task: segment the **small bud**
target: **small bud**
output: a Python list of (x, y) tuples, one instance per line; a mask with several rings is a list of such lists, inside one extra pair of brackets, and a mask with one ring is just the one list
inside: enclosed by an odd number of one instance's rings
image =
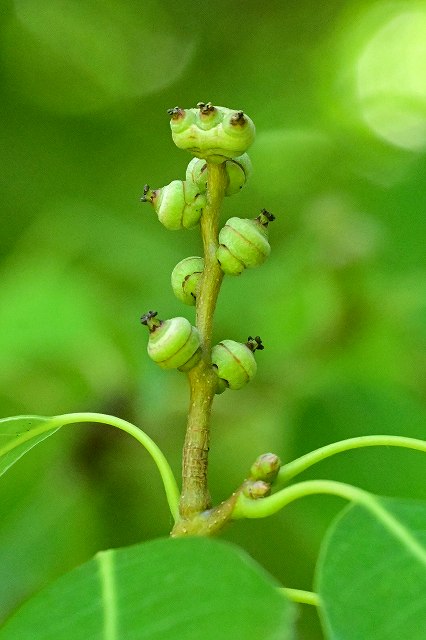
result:
[(157, 319), (157, 311), (150, 311), (141, 317), (141, 323), (147, 326), (150, 332), (147, 349), (149, 357), (161, 367), (167, 369), (177, 368), (181, 371), (187, 371), (193, 367), (199, 360), (201, 356), (200, 338), (197, 329), (191, 325), (187, 319), (182, 317), (177, 317), (164, 321)]
[(271, 484), (276, 478), (281, 466), (280, 458), (276, 454), (270, 453), (265, 453), (257, 458), (251, 467), (250, 472), (250, 478), (254, 480), (262, 480)]
[(243, 485), (243, 494), (247, 497), (255, 500), (263, 498), (269, 495), (271, 490), (270, 484), (262, 480), (247, 480)]
[(275, 216), (263, 209), (258, 217), (254, 219), (241, 218), (235, 217), (229, 219), (219, 233), (219, 246), (216, 253), (216, 257), (223, 271), (229, 275), (238, 275), (246, 268), (252, 268), (261, 265), (270, 254), (270, 246), (268, 240), (268, 224), (275, 219)]

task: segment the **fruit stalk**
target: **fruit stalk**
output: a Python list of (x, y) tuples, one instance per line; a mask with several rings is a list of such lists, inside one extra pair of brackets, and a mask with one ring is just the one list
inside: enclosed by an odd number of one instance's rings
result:
[(209, 508), (211, 503), (207, 480), (210, 414), (217, 383), (217, 377), (211, 366), (211, 349), (213, 317), (219, 292), (223, 277), (223, 273), (216, 259), (216, 252), (218, 245), (219, 214), (226, 187), (226, 176), (224, 164), (213, 164), (208, 162), (207, 204), (201, 217), (201, 232), (204, 250), (204, 268), (196, 303), (196, 326), (200, 334), (202, 354), (201, 360), (188, 374), (190, 389), (190, 401), (187, 428), (183, 451), (182, 490), (179, 509), (182, 518), (187, 519)]

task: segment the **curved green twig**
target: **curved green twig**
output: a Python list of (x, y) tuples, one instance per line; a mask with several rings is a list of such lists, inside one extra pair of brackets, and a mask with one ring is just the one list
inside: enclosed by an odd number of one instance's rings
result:
[(170, 466), (162, 451), (150, 437), (138, 427), (124, 420), (117, 417), (99, 413), (83, 412), (85, 413), (73, 413), (55, 416), (48, 418), (39, 426), (28, 432), (23, 433), (9, 445), (2, 448), (2, 453), (6, 453), (8, 449), (14, 448), (36, 436), (60, 427), (77, 423), (100, 423), (109, 425), (117, 428), (127, 433), (135, 438), (138, 442), (144, 446), (153, 459), (160, 473), (164, 486), (166, 495), (170, 510), (175, 521), (179, 518), (178, 508), (179, 498), (179, 492), (176, 481)]
[(388, 511), (382, 505), (377, 497), (364, 490), (345, 483), (326, 480), (313, 480), (298, 483), (281, 490), (266, 498), (255, 500), (248, 498), (242, 493), (238, 496), (233, 513), (233, 519), (250, 518), (261, 518), (273, 515), (292, 502), (306, 496), (318, 494), (325, 494), (337, 496), (362, 506), (375, 516), (397, 539), (401, 540), (426, 567), (426, 550), (410, 532)]
[(365, 491), (348, 484), (335, 481), (323, 480), (312, 480), (297, 483), (279, 491), (266, 498), (256, 500), (246, 497), (242, 492), (238, 497), (232, 516), (233, 519), (250, 518), (261, 518), (270, 516), (276, 513), (289, 504), (299, 499), (310, 495), (321, 494), (325, 494), (334, 495), (355, 502), (363, 502), (371, 497), (369, 493)]
[(352, 438), (330, 444), (308, 453), (293, 461), (286, 464), (280, 469), (276, 482), (285, 483), (315, 464), (338, 453), (360, 448), (379, 446), (387, 446), (404, 448), (421, 451), (426, 454), (426, 441), (407, 437), (383, 435), (372, 435)]

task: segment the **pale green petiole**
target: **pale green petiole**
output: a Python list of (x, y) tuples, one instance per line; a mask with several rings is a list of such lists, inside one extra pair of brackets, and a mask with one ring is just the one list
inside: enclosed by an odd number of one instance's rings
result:
[(281, 490), (266, 498), (256, 500), (246, 497), (242, 492), (238, 497), (232, 516), (233, 519), (250, 518), (261, 518), (270, 516), (276, 513), (289, 504), (299, 499), (310, 495), (321, 494), (328, 494), (338, 496), (351, 501), (362, 503), (374, 498), (367, 492), (357, 488), (351, 485), (339, 482), (326, 480), (312, 480), (295, 484)]
[(302, 604), (306, 604), (318, 607), (321, 605), (320, 599), (317, 593), (298, 589), (288, 588), (283, 587), (278, 589), (278, 591), (291, 601)]
[(269, 497), (256, 500), (248, 498), (242, 493), (238, 496), (232, 515), (232, 519), (251, 518), (260, 518), (267, 517), (276, 513), (289, 504), (303, 497), (319, 494), (325, 494), (337, 496), (362, 506), (372, 514), (390, 532), (398, 539), (403, 541), (405, 545), (409, 547), (414, 555), (420, 559), (422, 563), (426, 566), (426, 551), (420, 544), (380, 502), (378, 498), (368, 492), (348, 484), (326, 480), (313, 480), (298, 483), (281, 490)]
[[(166, 496), (172, 515), (176, 522), (179, 516), (178, 505), (180, 496), (176, 481), (170, 466), (162, 451), (150, 437), (138, 427), (124, 420), (117, 417), (99, 413), (83, 412), (85, 413), (72, 413), (46, 418), (46, 422), (28, 432), (23, 433), (20, 437), (14, 440), (13, 447), (17, 446), (36, 436), (66, 425), (78, 423), (100, 423), (109, 425), (117, 428), (127, 433), (135, 438), (138, 442), (144, 446), (153, 459), (159, 471), (164, 485)], [(0, 451), (5, 454), (7, 446)]]
[(313, 465), (323, 460), (336, 454), (355, 449), (367, 447), (382, 446), (387, 446), (404, 448), (421, 451), (426, 454), (426, 441), (407, 437), (384, 435), (372, 435), (370, 436), (362, 436), (335, 442), (308, 453), (295, 460), (284, 465), (280, 470), (276, 479), (276, 483), (284, 484)]

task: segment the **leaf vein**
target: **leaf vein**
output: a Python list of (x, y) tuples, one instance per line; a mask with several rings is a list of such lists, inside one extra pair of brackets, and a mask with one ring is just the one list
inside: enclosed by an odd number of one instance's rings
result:
[(405, 544), (407, 548), (422, 564), (426, 566), (426, 550), (402, 523), (398, 520), (377, 500), (370, 495), (368, 501), (369, 504), (365, 504), (378, 518), (387, 529), (401, 542)]
[(96, 555), (99, 568), (99, 574), (101, 589), (101, 595), (103, 611), (103, 622), (104, 640), (118, 640), (117, 594), (116, 593), (116, 585), (114, 573), (114, 552), (111, 550), (102, 552)]

